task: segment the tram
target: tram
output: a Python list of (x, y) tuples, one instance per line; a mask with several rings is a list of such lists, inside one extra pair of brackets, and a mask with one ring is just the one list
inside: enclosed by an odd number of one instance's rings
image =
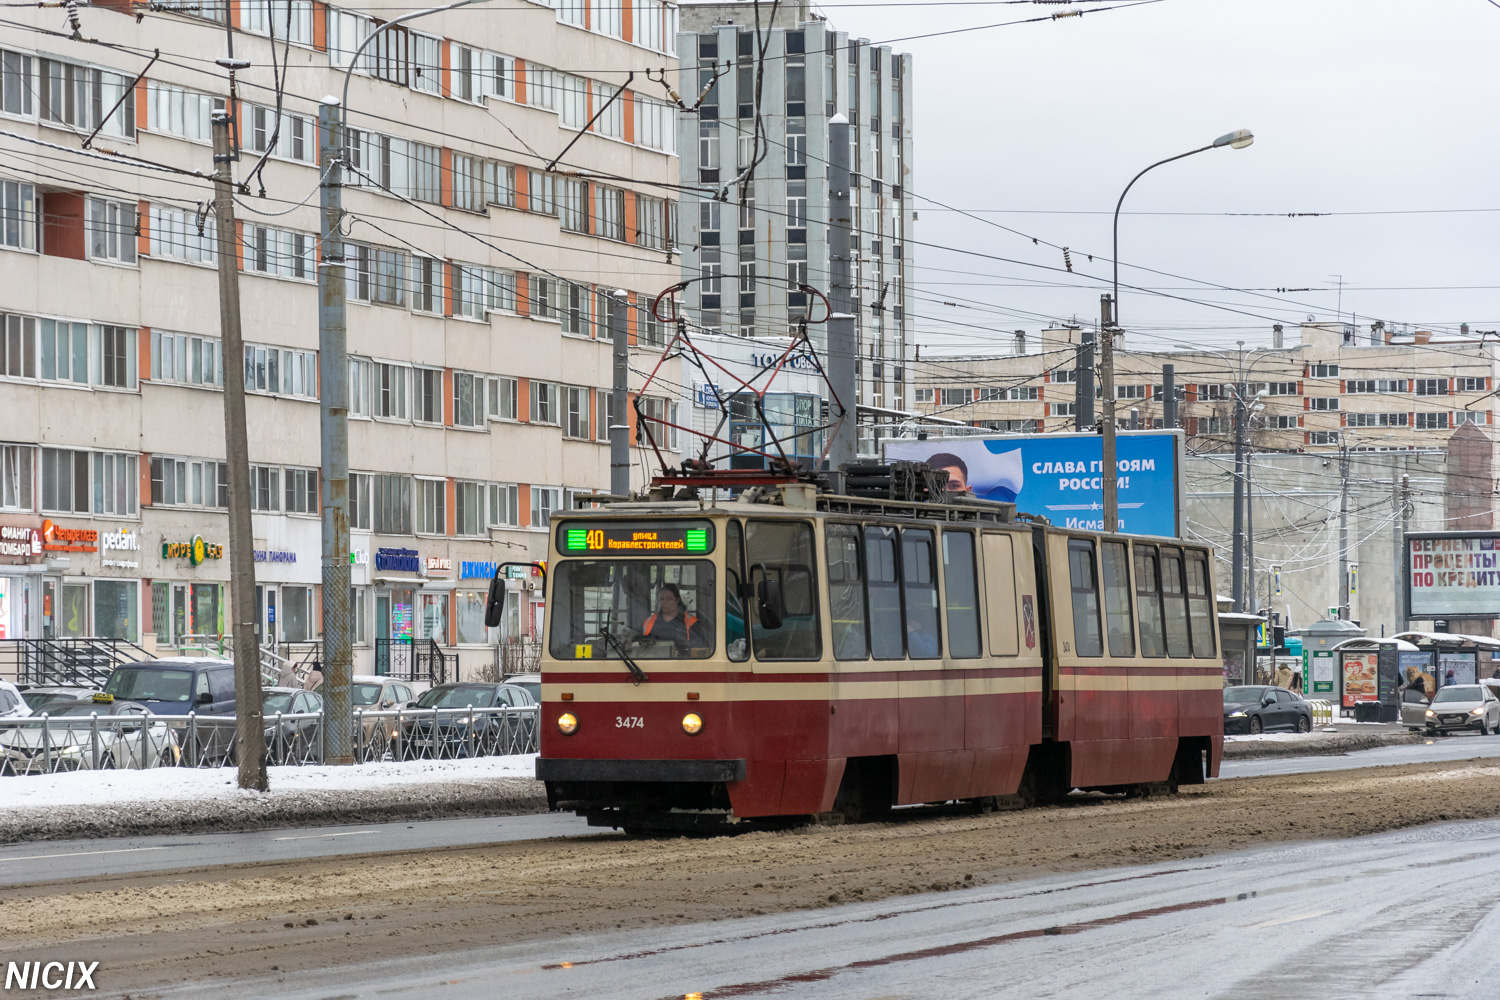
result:
[(1221, 675), (1210, 549), (1178, 540), (1065, 529), (1017, 514), (1013, 506), (940, 492), (919, 500), (846, 495), (794, 474), (723, 498), (715, 491), (659, 489), (642, 499), (552, 515), (538, 771), (553, 810), (574, 810), (594, 824), (633, 830), (712, 829), (741, 822), (784, 823), (829, 814), (862, 821), (901, 805), (963, 801), (1012, 808), (1086, 788), (1146, 795), (1217, 775), (1222, 749)]

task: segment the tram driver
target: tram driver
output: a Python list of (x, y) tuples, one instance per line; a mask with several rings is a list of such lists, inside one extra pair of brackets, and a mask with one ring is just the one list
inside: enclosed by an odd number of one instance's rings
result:
[(636, 631), (636, 641), (650, 641), (671, 642), (680, 652), (692, 648), (704, 648), (709, 645), (705, 624), (699, 617), (684, 608), (679, 587), (674, 583), (667, 582), (660, 585), (657, 596), (657, 611), (646, 617)]

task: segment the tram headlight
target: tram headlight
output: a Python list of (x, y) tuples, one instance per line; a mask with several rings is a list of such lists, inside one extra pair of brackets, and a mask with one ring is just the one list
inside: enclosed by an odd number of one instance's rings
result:
[(563, 713), (558, 719), (557, 725), (561, 733), (565, 735), (570, 735), (577, 731), (578, 725), (578, 719), (571, 713)]
[(695, 735), (703, 728), (703, 721), (699, 715), (695, 713), (689, 713), (683, 717), (682, 726), (685, 732), (690, 735)]

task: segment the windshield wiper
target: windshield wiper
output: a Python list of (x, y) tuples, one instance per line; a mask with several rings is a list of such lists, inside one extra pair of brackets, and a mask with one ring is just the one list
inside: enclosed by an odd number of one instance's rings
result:
[(632, 674), (636, 686), (649, 680), (648, 676), (641, 668), (626, 652), (623, 646), (618, 639), (606, 629), (601, 633), (601, 637), (614, 648)]

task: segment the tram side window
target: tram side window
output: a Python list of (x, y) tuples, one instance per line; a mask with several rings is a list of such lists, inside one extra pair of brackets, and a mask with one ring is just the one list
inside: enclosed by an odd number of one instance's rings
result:
[(1140, 635), (1141, 655), (1147, 657), (1164, 657), (1166, 652), (1158, 574), (1159, 555), (1156, 546), (1136, 544), (1135, 552), (1136, 595)]
[(903, 620), (896, 545), (896, 533), (894, 529), (871, 526), (865, 529), (866, 576), (872, 653), (876, 659), (899, 659), (903, 657)]
[(1161, 557), (1161, 585), (1165, 626), (1167, 652), (1169, 657), (1188, 657), (1192, 655), (1189, 638), (1181, 553), (1174, 549), (1163, 549)]
[(1126, 547), (1122, 542), (1102, 542), (1102, 562), (1106, 628), (1110, 657), (1133, 657), (1136, 652), (1130, 602), (1130, 585)]
[(1216, 651), (1213, 628), (1213, 611), (1205, 552), (1189, 550), (1186, 555), (1188, 609), (1194, 657), (1213, 657)]
[(758, 614), (751, 616), (752, 647), (758, 660), (816, 660), (822, 654), (814, 573), (815, 549), (812, 525), (805, 522), (756, 520), (748, 523), (746, 534), (746, 552), (750, 584), (758, 588), (764, 580), (779, 583), (785, 614), (778, 628), (767, 628)]
[(954, 658), (971, 658), (980, 656), (980, 629), (975, 558), (974, 536), (971, 532), (945, 530), (942, 535), (944, 571), (944, 594), (948, 635), (949, 655)]
[(1098, 588), (1094, 544), (1088, 540), (1073, 539), (1068, 542), (1068, 554), (1074, 628), (1074, 650), (1077, 656), (1101, 657), (1103, 651), (1100, 629)]
[(742, 530), (739, 521), (730, 521), (726, 533), (726, 567), (727, 573), (725, 627), (728, 659), (733, 662), (745, 662), (748, 658), (748, 638), (746, 630), (745, 595), (745, 572)]
[(869, 656), (865, 590), (860, 555), (860, 529), (857, 525), (829, 524), (826, 529), (828, 583), (834, 658), (841, 660), (863, 660)]
[(912, 659), (938, 658), (941, 654), (938, 615), (938, 596), (934, 555), (934, 538), (932, 529), (904, 529), (902, 533), (902, 550), (903, 592), (906, 614), (907, 656)]

